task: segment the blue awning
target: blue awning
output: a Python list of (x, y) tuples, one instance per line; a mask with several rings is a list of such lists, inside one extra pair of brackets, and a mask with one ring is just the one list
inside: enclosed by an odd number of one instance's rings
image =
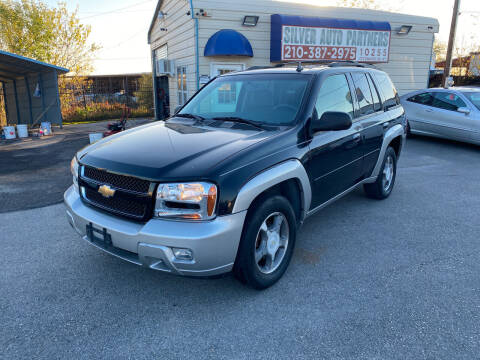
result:
[(205, 47), (204, 56), (242, 56), (253, 57), (253, 49), (248, 39), (244, 35), (234, 30), (228, 29), (224, 29), (217, 32), (210, 37)]

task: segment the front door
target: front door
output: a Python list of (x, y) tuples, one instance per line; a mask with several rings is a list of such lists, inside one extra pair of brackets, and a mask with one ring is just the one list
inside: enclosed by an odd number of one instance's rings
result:
[(245, 69), (245, 65), (243, 64), (239, 64), (219, 63), (214, 63), (212, 64), (211, 65), (211, 78), (231, 72), (237, 71), (241, 71)]
[[(307, 166), (313, 190), (312, 199), (312, 209), (315, 208), (350, 188), (360, 181), (362, 175), (363, 151), (361, 133), (362, 127), (355, 122), (350, 129), (339, 131), (328, 131), (318, 132), (313, 135), (307, 160)], [(315, 110), (319, 119), (326, 111), (338, 111), (348, 113), (353, 117), (354, 111), (352, 94), (345, 74), (335, 74), (325, 79), (318, 94)]]

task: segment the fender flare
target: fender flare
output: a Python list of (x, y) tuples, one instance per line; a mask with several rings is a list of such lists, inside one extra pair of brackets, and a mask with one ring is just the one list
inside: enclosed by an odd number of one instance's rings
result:
[(243, 185), (238, 194), (233, 208), (232, 213), (235, 213), (247, 210), (258, 195), (270, 188), (278, 184), (287, 180), (294, 179), (298, 181), (301, 190), (302, 212), (302, 219), (304, 218), (310, 207), (312, 195), (310, 181), (306, 171), (303, 165), (299, 160), (291, 159), (276, 165), (258, 174)]
[(386, 151), (388, 147), (392, 140), (400, 136), (401, 136), (401, 146), (402, 148), (406, 137), (405, 133), (404, 128), (401, 124), (397, 124), (389, 129), (385, 134), (379, 156), (376, 164), (372, 173), (371, 177), (374, 183), (380, 172), (383, 162)]

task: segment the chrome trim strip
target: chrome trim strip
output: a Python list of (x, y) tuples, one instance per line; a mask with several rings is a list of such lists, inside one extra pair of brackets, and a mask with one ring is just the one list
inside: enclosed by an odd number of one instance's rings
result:
[(372, 182), (376, 181), (376, 177), (371, 177), (361, 181), (350, 188), (339, 194), (327, 201), (313, 209), (309, 211), (306, 215), (306, 217), (309, 217), (332, 203), (346, 195), (360, 186), (366, 183)]
[(305, 169), (301, 162), (296, 159), (291, 159), (270, 168), (260, 173), (246, 183), (239, 192), (233, 208), (232, 213), (235, 213), (247, 210), (256, 197), (264, 191), (286, 180), (295, 179), (299, 181), (302, 193), (302, 198), (303, 218), (311, 205), (312, 192), (309, 178)]

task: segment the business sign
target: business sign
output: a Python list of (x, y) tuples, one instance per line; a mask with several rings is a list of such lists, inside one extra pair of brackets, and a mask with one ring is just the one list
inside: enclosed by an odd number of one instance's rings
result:
[(390, 39), (391, 31), (389, 23), (383, 22), (362, 21), (341, 19), (313, 18), (307, 17), (280, 15), (276, 14), (271, 16), (271, 62), (286, 61), (351, 61), (371, 63), (383, 63), (389, 61)]

